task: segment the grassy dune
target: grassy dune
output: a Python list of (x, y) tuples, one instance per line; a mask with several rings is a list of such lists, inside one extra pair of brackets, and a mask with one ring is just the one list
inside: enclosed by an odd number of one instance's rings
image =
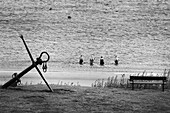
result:
[(143, 112), (150, 113), (166, 113), (170, 112), (170, 100), (169, 91), (162, 92), (161, 90), (141, 90), (133, 91), (130, 89), (110, 89), (81, 87), (59, 86), (52, 86), (55, 92), (48, 92), (46, 86), (42, 85), (35, 85), (33, 86), (22, 86), (14, 88), (8, 90), (0, 89), (0, 108), (3, 113), (15, 112), (20, 113), (56, 113), (134, 113), (145, 113)]
[[(6, 63), (7, 67), (12, 62), (29, 61), (27, 53), (22, 42), (19, 37), (19, 34), (23, 34), (29, 46), (34, 58), (38, 57), (41, 51), (48, 51), (51, 57), (50, 61), (55, 61), (55, 63), (70, 64), (76, 63), (81, 53), (84, 57), (85, 62), (89, 62), (90, 55), (96, 57), (95, 63), (98, 63), (100, 56), (104, 56), (107, 65), (111, 65), (113, 63), (115, 53), (119, 56), (121, 64), (130, 66), (137, 65), (148, 65), (169, 66), (170, 62), (170, 22), (170, 5), (169, 1), (143, 0), (101, 0), (49, 0), (6, 0), (0, 2), (0, 53), (1, 68)], [(71, 15), (71, 19), (67, 17)]]

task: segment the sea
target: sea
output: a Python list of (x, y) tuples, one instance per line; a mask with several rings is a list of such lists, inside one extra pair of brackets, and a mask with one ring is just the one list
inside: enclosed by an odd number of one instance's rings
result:
[[(162, 74), (165, 69), (169, 69), (170, 65), (170, 3), (166, 0), (124, 0), (95, 0), (97, 1), (89, 0), (81, 1), (73, 0), (47, 1), (19, 0), (15, 1), (11, 0), (6, 0), (4, 1), (0, 1), (0, 84), (3, 84), (10, 79), (13, 73), (15, 72), (19, 73), (31, 65), (31, 61), (24, 44), (20, 37), (22, 35), (34, 59), (38, 58), (43, 51), (47, 52), (50, 56), (48, 72), (44, 74), (48, 82), (52, 84), (71, 84), (89, 86), (98, 79), (106, 79), (109, 77), (117, 75), (127, 74), (127, 78), (131, 74), (136, 74), (144, 72)], [(24, 84), (32, 84), (43, 83), (42, 79), (37, 73), (35, 69), (32, 70), (21, 78)], [(104, 68), (99, 66), (99, 62), (101, 55), (104, 58), (105, 64)], [(84, 64), (83, 66), (79, 66), (78, 61), (81, 55), (83, 56)], [(89, 60), (91, 57), (95, 58), (93, 67), (89, 67)], [(119, 60), (119, 64), (116, 68), (114, 64), (115, 56), (118, 56)], [(45, 55), (42, 59), (46, 59)]]

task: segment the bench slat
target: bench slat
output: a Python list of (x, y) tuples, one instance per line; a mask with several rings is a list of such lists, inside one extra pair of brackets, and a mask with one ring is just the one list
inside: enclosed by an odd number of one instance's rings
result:
[(130, 81), (135, 80), (167, 80), (167, 77), (163, 77), (153, 76), (130, 76)]
[[(163, 84), (163, 82), (134, 82), (134, 84)], [(130, 84), (132, 84), (131, 82)], [(165, 82), (164, 84), (166, 84)]]

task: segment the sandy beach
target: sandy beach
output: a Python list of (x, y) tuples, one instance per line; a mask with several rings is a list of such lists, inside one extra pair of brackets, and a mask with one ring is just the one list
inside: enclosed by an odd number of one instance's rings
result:
[[(109, 77), (113, 77), (117, 76), (119, 80), (122, 76), (122, 74), (125, 74), (125, 78), (128, 79), (130, 75), (141, 75), (145, 70), (145, 75), (149, 75), (151, 74), (155, 76), (160, 75), (158, 76), (163, 76), (164, 70), (169, 68), (168, 67), (159, 65), (154, 66), (146, 65), (126, 65), (120, 64), (117, 66), (113, 65), (115, 64), (102, 66), (95, 64), (93, 67), (88, 64), (81, 65), (77, 64), (68, 64), (53, 62), (49, 62), (48, 65), (48, 71), (44, 74), (41, 68), (42, 68), (42, 66), (38, 66), (49, 83), (50, 84), (71, 84), (83, 86), (88, 86), (90, 87), (95, 81), (99, 79), (103, 79), (106, 81)], [(4, 66), (5, 67), (1, 67), (0, 74), (0, 82), (1, 86), (3, 84), (12, 78), (12, 74), (14, 73), (18, 73), (18, 74), (24, 70), (31, 65), (31, 62), (24, 63), (22, 62), (14, 62), (16, 63), (12, 63), (8, 64), (8, 68)], [(44, 82), (41, 78), (38, 73), (35, 69), (32, 69), (31, 71), (24, 75), (21, 79), (23, 84), (27, 84), (28, 85), (42, 83), (44, 84)]]

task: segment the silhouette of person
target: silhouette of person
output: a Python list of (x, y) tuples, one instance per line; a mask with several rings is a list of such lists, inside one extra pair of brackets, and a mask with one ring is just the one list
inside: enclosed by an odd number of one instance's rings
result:
[(100, 65), (103, 66), (104, 66), (104, 60), (102, 56), (101, 55), (100, 61)]
[(90, 66), (93, 66), (94, 60), (94, 58), (92, 56), (90, 59)]
[(83, 65), (83, 56), (81, 55), (79, 59), (79, 64), (82, 65)]
[(115, 64), (117, 67), (118, 63), (119, 60), (117, 55), (115, 55)]

